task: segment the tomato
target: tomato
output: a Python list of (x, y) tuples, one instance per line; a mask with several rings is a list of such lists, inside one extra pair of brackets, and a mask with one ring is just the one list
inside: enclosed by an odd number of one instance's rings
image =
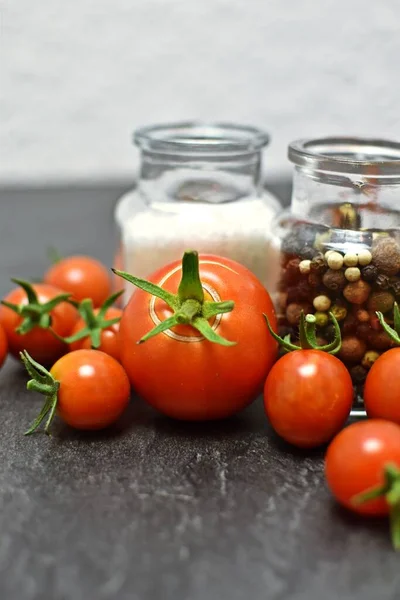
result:
[(5, 361), (8, 351), (8, 344), (6, 335), (3, 327), (0, 324), (0, 367), (2, 366)]
[(267, 416), (274, 430), (284, 439), (293, 445), (305, 448), (313, 448), (328, 442), (344, 424), (350, 413), (354, 392), (351, 378), (348, 371), (341, 361), (334, 356), (318, 350), (301, 349), (286, 354), (273, 366), (266, 381), (264, 389), (264, 403)]
[(44, 280), (47, 283), (58, 287), (72, 294), (72, 299), (79, 302), (86, 298), (91, 298), (95, 307), (100, 306), (111, 293), (111, 277), (106, 267), (100, 262), (92, 257), (84, 256), (71, 256), (62, 259), (57, 262), (45, 273)]
[[(78, 317), (76, 309), (68, 303), (64, 301), (55, 306), (49, 313), (51, 328), (35, 325), (25, 334), (18, 333), (16, 329), (23, 323), (24, 318), (5, 305), (0, 306), (0, 322), (4, 329), (8, 340), (9, 351), (14, 357), (19, 358), (19, 353), (25, 349), (37, 360), (46, 364), (51, 364), (67, 351), (67, 345), (53, 335), (51, 329), (59, 336), (63, 337), (69, 334), (76, 322)], [(40, 283), (30, 286), (37, 297), (37, 300), (40, 306), (54, 299), (59, 295), (63, 295), (63, 291), (51, 285)], [(9, 303), (20, 306), (31, 306), (26, 292), (21, 286), (11, 291), (3, 300)]]
[[(120, 360), (120, 353), (118, 336), (119, 328), (119, 323), (115, 323), (110, 326), (103, 329), (100, 334), (100, 344), (96, 349), (104, 352), (117, 360)], [(73, 351), (81, 349), (90, 349), (92, 346), (92, 341), (89, 335), (87, 337), (69, 344), (70, 350)], [(112, 307), (107, 310), (104, 316), (104, 319), (110, 320), (122, 317), (122, 310), (117, 308)], [(77, 321), (75, 326), (70, 333), (69, 337), (71, 337), (85, 328), (87, 324), (83, 318), (82, 318)], [(99, 313), (99, 309), (95, 309), (94, 314), (96, 317)]]
[(38, 418), (26, 433), (29, 434), (36, 430), (44, 419), (49, 416), (45, 430), (47, 431), (55, 411), (68, 424), (77, 429), (92, 430), (105, 428), (113, 423), (119, 418), (129, 402), (130, 394), (130, 386), (128, 378), (122, 366), (110, 356), (97, 350), (83, 350), (72, 352), (64, 356), (55, 363), (49, 372), (34, 361), (25, 353), (22, 358), (30, 373), (33, 378), (28, 384), (28, 388), (43, 392), (46, 397), (45, 405)]
[(327, 483), (332, 493), (339, 503), (351, 510), (364, 515), (386, 515), (389, 511), (389, 507), (385, 498), (381, 497), (362, 503), (354, 503), (354, 497), (377, 486), (383, 486), (385, 479), (385, 468), (389, 463), (400, 469), (400, 427), (396, 424), (378, 419), (372, 419), (354, 423), (346, 428), (337, 435), (328, 448), (325, 461), (325, 472)]
[[(237, 343), (229, 347), (205, 338), (191, 323), (176, 325), (138, 345), (138, 341), (153, 328), (173, 315), (173, 311), (164, 300), (140, 289), (135, 291), (124, 311), (120, 326), (121, 361), (137, 393), (159, 411), (171, 417), (186, 420), (204, 420), (228, 417), (250, 404), (261, 391), (264, 380), (276, 357), (277, 345), (266, 328), (263, 313), (266, 313), (276, 329), (276, 321), (272, 302), (266, 290), (253, 274), (244, 267), (231, 260), (212, 255), (202, 255), (197, 266), (201, 271), (197, 289), (183, 290), (181, 286), (185, 277), (181, 261), (174, 262), (157, 271), (148, 279), (173, 295), (183, 293), (184, 302), (202, 302), (200, 294), (204, 293), (206, 301), (234, 301), (234, 309), (209, 319), (202, 319), (203, 326), (208, 328), (211, 338), (216, 334)], [(197, 261), (197, 253), (184, 253), (183, 266), (187, 257)]]
[(390, 420), (400, 424), (400, 348), (394, 348), (382, 354), (373, 365), (368, 374), (364, 388), (364, 403), (366, 411), (369, 417), (374, 418), (380, 418)]

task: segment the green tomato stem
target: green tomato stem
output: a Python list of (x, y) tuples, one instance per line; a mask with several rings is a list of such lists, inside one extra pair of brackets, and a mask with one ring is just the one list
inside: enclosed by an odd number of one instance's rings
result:
[(226, 346), (234, 346), (235, 342), (230, 341), (217, 334), (209, 323), (209, 319), (221, 314), (230, 313), (234, 308), (234, 301), (213, 302), (204, 300), (204, 292), (199, 273), (199, 259), (197, 251), (185, 251), (182, 260), (182, 274), (177, 294), (172, 294), (157, 285), (119, 270), (112, 269), (113, 272), (138, 288), (164, 301), (173, 311), (173, 315), (158, 325), (140, 339), (137, 343), (141, 344), (153, 337), (168, 330), (180, 324), (188, 324), (200, 332), (205, 339), (211, 342)]
[(400, 345), (400, 311), (399, 307), (397, 303), (395, 303), (393, 312), (394, 320), (394, 328), (390, 327), (388, 323), (385, 320), (383, 313), (378, 311), (376, 314), (383, 329), (394, 342), (398, 345)]
[(286, 352), (309, 349), (322, 351), (334, 355), (339, 352), (341, 345), (341, 335), (339, 323), (332, 312), (328, 313), (334, 325), (335, 331), (335, 336), (332, 343), (324, 345), (318, 345), (316, 333), (316, 319), (314, 315), (310, 314), (305, 316), (303, 310), (300, 315), (299, 332), (299, 345), (293, 344), (290, 339), (289, 335), (282, 338), (274, 332), (269, 322), (267, 315), (263, 314), (270, 333), (272, 336)]
[(39, 414), (24, 435), (29, 435), (35, 432), (40, 426), (47, 416), (47, 419), (44, 430), (48, 434), (51, 423), (54, 417), (58, 402), (58, 391), (61, 383), (53, 377), (50, 372), (32, 358), (26, 350), (20, 353), (21, 359), (24, 364), (27, 371), (32, 378), (27, 383), (27, 390), (38, 392), (44, 395), (45, 401)]

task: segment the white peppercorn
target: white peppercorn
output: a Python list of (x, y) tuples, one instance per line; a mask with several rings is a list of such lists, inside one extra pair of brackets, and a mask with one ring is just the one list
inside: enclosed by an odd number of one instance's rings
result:
[(357, 267), (348, 267), (345, 271), (345, 276), (348, 281), (353, 282), (360, 280), (361, 274), (361, 270)]
[(349, 252), (344, 255), (343, 263), (348, 267), (356, 267), (359, 261), (358, 256), (355, 252)]
[(331, 301), (329, 297), (325, 295), (319, 295), (314, 298), (313, 303), (314, 308), (319, 312), (324, 312), (328, 311), (331, 305)]
[(302, 274), (309, 274), (311, 269), (310, 267), (311, 265), (311, 260), (302, 260), (299, 265), (299, 269)]
[(366, 249), (363, 249), (358, 252), (358, 262), (361, 266), (365, 266), (370, 264), (372, 260), (372, 255), (370, 251)]
[(342, 268), (343, 264), (343, 256), (339, 253), (337, 252), (333, 252), (328, 256), (327, 261), (329, 268), (330, 268), (334, 270), (338, 270)]

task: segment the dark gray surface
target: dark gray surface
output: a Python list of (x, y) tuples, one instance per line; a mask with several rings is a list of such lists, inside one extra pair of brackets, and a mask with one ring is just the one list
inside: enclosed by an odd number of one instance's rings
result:
[[(37, 412), (40, 400), (25, 391), (26, 376), (16, 363), (9, 361), (0, 374), (1, 427), (0, 446), (0, 600), (241, 600), (245, 599), (266, 600), (394, 600), (400, 593), (400, 558), (391, 550), (387, 523), (359, 521), (336, 507), (324, 486), (321, 453), (295, 453), (276, 439), (268, 428), (260, 401), (235, 419), (215, 424), (180, 424), (161, 417), (135, 399), (123, 421), (107, 433), (82, 435), (57, 422), (52, 439), (40, 435), (25, 439), (21, 433)], [(45, 247), (54, 244), (63, 252), (89, 252), (110, 263), (113, 247), (112, 205), (119, 192), (118, 188), (0, 193), (0, 294), (9, 290), (9, 276), (37, 277), (46, 264)]]

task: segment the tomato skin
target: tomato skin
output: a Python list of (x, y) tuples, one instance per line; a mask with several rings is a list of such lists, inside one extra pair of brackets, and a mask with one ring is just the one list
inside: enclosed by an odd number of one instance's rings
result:
[[(236, 342), (236, 346), (224, 347), (201, 338), (197, 341), (189, 341), (201, 335), (189, 325), (180, 326), (158, 335), (139, 345), (137, 341), (155, 326), (151, 313), (152, 296), (140, 290), (135, 290), (124, 312), (120, 325), (121, 361), (137, 393), (145, 400), (161, 412), (171, 417), (184, 420), (208, 420), (228, 417), (250, 404), (261, 391), (264, 380), (276, 357), (277, 346), (267, 329), (263, 313), (267, 315), (276, 330), (276, 320), (272, 302), (266, 290), (251, 272), (234, 261), (211, 255), (200, 255), (200, 275), (203, 287), (216, 291), (221, 300), (232, 300), (236, 303), (233, 311), (222, 315), (216, 330), (219, 335)], [(177, 292), (181, 276), (181, 261), (177, 261), (157, 271), (148, 279), (173, 293)], [(161, 321), (173, 313), (164, 302), (156, 299), (153, 310)], [(171, 335), (185, 336), (185, 340), (174, 339)]]
[(365, 383), (364, 392), (364, 403), (367, 414), (371, 418), (381, 418), (396, 422), (400, 425), (400, 348), (394, 348), (382, 354), (373, 365), (369, 372)]
[(328, 486), (338, 502), (355, 512), (365, 515), (386, 515), (390, 511), (385, 498), (374, 499), (358, 505), (353, 505), (350, 500), (357, 495), (384, 483), (384, 467), (391, 462), (400, 468), (400, 427), (394, 423), (378, 419), (372, 419), (354, 423), (347, 427), (336, 436), (328, 448), (325, 460), (325, 474)]
[(91, 298), (95, 307), (101, 306), (111, 293), (112, 288), (110, 275), (106, 267), (100, 261), (88, 256), (71, 256), (62, 259), (49, 268), (44, 277), (44, 281), (61, 289), (72, 294), (72, 299), (79, 302), (86, 298)]
[(60, 382), (60, 387), (58, 393), (57, 413), (65, 422), (76, 429), (93, 430), (105, 428), (115, 422), (120, 416), (128, 404), (130, 396), (130, 386), (128, 378), (122, 366), (110, 356), (97, 350), (87, 350), (84, 349), (69, 353), (56, 362), (50, 371), (54, 378)]
[(7, 339), (6, 334), (3, 327), (0, 324), (0, 369), (4, 363), (7, 356), (8, 350), (8, 343)]
[(350, 375), (343, 363), (333, 356), (318, 350), (297, 350), (284, 355), (272, 368), (266, 381), (264, 389), (264, 404), (267, 416), (274, 430), (289, 443), (302, 448), (313, 448), (328, 442), (344, 424), (350, 413), (354, 392)]
[[(7, 336), (10, 354), (19, 360), (19, 353), (25, 349), (36, 360), (47, 365), (52, 364), (68, 350), (68, 346), (56, 338), (49, 329), (43, 329), (37, 326), (23, 336), (14, 330), (21, 324), (23, 319), (8, 307), (0, 305), (0, 322)], [(51, 311), (52, 327), (59, 336), (66, 337), (76, 323), (78, 316), (77, 310), (67, 302), (62, 302)], [(40, 303), (45, 303), (64, 291), (50, 285), (41, 283), (32, 285)], [(11, 303), (25, 306), (28, 302), (26, 292), (21, 288), (15, 288), (4, 299)]]
[[(101, 331), (101, 345), (96, 349), (111, 356), (120, 362), (120, 351), (118, 334), (119, 330), (119, 322)], [(87, 337), (69, 344), (69, 347), (71, 351), (82, 349), (91, 349), (91, 341), (89, 337)], [(117, 318), (122, 316), (122, 310), (117, 308), (112, 307), (106, 311), (105, 316), (106, 320)], [(69, 335), (74, 335), (80, 331), (85, 327), (85, 322), (83, 319), (79, 319)], [(97, 315), (100, 309), (95, 309), (93, 314)]]

